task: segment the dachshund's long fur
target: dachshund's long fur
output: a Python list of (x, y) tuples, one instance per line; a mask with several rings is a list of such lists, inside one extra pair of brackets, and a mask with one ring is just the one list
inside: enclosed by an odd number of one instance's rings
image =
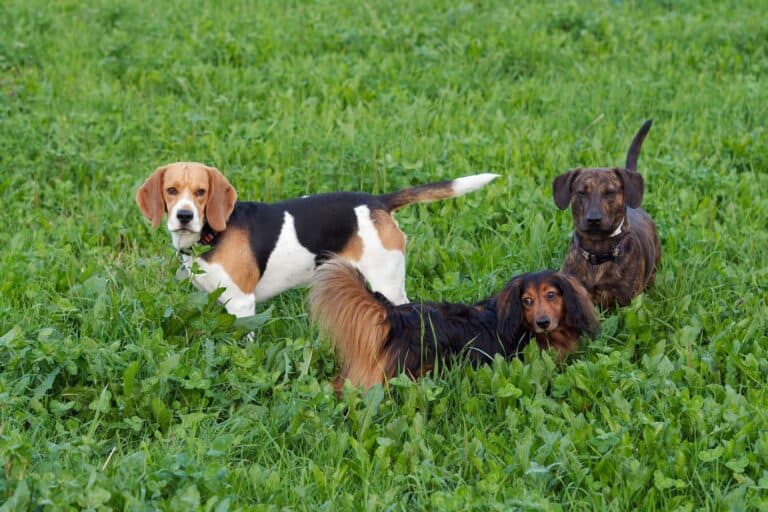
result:
[(509, 358), (517, 355), (532, 337), (543, 348), (555, 348), (558, 361), (576, 349), (580, 335), (584, 333), (594, 336), (598, 330), (598, 323), (589, 295), (577, 279), (562, 273), (550, 271), (523, 274), (513, 278), (498, 294), (473, 305), (442, 303), (414, 303), (394, 305), (380, 294), (370, 291), (359, 271), (342, 259), (332, 259), (319, 267), (312, 280), (309, 301), (312, 315), (322, 331), (329, 336), (340, 357), (342, 369), (335, 383), (337, 392), (348, 378), (354, 386), (368, 388), (402, 372), (416, 378), (431, 370), (436, 362), (449, 362), (450, 356), (462, 354), (474, 364), (490, 362), (497, 353)]

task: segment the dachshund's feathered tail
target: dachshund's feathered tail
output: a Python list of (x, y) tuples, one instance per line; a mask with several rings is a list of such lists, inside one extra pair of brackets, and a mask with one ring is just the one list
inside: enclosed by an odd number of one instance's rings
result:
[(391, 328), (387, 320), (388, 304), (382, 296), (375, 294), (368, 289), (361, 273), (351, 265), (340, 259), (331, 259), (318, 267), (312, 279), (309, 302), (312, 317), (319, 326), (322, 332), (330, 338), (342, 361), (342, 369), (335, 386), (338, 392), (348, 377), (354, 385), (368, 388), (382, 381), (390, 373), (387, 368), (387, 359), (382, 352)]

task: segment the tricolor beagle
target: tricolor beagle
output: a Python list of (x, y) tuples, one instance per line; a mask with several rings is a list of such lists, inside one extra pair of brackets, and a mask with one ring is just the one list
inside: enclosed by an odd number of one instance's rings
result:
[[(255, 315), (255, 304), (293, 287), (308, 283), (316, 267), (333, 252), (354, 264), (373, 287), (396, 305), (408, 302), (405, 289), (405, 237), (392, 215), (394, 210), (411, 203), (438, 200), (458, 196), (482, 187), (498, 175), (485, 173), (406, 189), (389, 194), (373, 195), (365, 193), (339, 192), (307, 196), (269, 204), (258, 202), (238, 202), (236, 191), (217, 169), (198, 163), (177, 162), (157, 168), (138, 189), (136, 199), (139, 207), (155, 228), (161, 223), (164, 213), (168, 213), (167, 225), (174, 247), (183, 254), (183, 263), (188, 271), (195, 264), (203, 272), (192, 277), (197, 288), (209, 293), (220, 287), (225, 289), (219, 299), (230, 313), (239, 317)], [(210, 245), (211, 249), (198, 257), (188, 254), (194, 244)]]

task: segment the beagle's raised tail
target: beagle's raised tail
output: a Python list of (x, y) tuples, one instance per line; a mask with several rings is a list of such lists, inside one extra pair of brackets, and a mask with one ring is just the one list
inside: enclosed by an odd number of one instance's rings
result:
[(410, 204), (420, 202), (428, 202), (446, 199), (460, 196), (479, 189), (492, 181), (500, 175), (489, 173), (482, 173), (445, 181), (417, 186), (379, 196), (390, 212)]

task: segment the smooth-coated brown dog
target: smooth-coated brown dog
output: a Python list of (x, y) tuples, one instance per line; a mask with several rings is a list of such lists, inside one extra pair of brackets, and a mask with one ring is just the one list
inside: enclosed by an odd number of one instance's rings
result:
[(580, 279), (597, 304), (604, 308), (629, 305), (632, 299), (652, 284), (661, 258), (661, 246), (656, 227), (649, 215), (640, 208), (644, 193), (644, 179), (637, 171), (637, 162), (642, 144), (652, 124), (652, 120), (647, 120), (633, 139), (627, 155), (625, 168), (576, 168), (556, 177), (553, 182), (553, 199), (559, 209), (566, 209), (570, 202), (575, 230), (564, 262), (563, 271), (576, 276)]

